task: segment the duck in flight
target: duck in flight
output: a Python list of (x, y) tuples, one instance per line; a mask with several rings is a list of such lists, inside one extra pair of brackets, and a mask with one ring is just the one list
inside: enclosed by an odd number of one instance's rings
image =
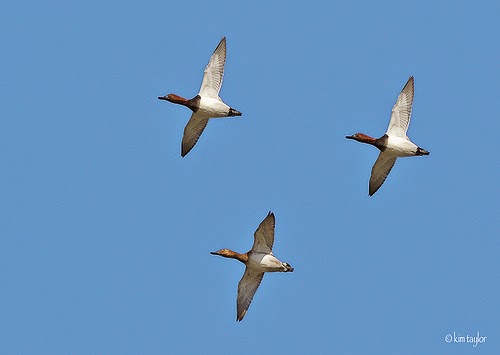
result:
[(392, 110), (391, 118), (387, 132), (381, 137), (376, 139), (362, 133), (357, 133), (351, 136), (346, 136), (346, 138), (373, 145), (380, 150), (378, 158), (372, 168), (369, 184), (369, 195), (372, 196), (383, 184), (395, 163), (398, 157), (418, 156), (429, 155), (429, 152), (410, 141), (406, 134), (409, 125), (414, 95), (414, 78), (411, 76), (402, 90)]
[(232, 108), (223, 102), (219, 95), (222, 84), (224, 72), (224, 67), (226, 59), (226, 38), (223, 37), (216, 48), (210, 59), (208, 64), (205, 69), (202, 84), (198, 95), (191, 99), (186, 99), (175, 94), (169, 94), (165, 96), (158, 97), (158, 99), (167, 101), (185, 106), (193, 111), (190, 119), (185, 127), (181, 147), (181, 156), (183, 157), (189, 153), (196, 143), (207, 125), (210, 118), (241, 116), (242, 113)]
[(228, 249), (222, 249), (211, 254), (235, 259), (245, 264), (246, 268), (243, 276), (238, 285), (237, 306), (237, 321), (241, 321), (244, 317), (261, 282), (265, 272), (292, 272), (295, 270), (287, 263), (281, 261), (274, 256), (272, 252), (273, 242), (274, 244), (275, 217), (273, 213), (269, 212), (266, 218), (260, 224), (254, 234), (254, 243), (252, 249), (246, 253), (241, 254)]

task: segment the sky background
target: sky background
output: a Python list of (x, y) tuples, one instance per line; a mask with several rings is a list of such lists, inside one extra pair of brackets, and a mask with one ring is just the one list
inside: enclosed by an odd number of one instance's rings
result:
[[(500, 116), (500, 3), (496, 1), (341, 1), (212, 2), (172, 1), (1, 2), (0, 7), (0, 234), (0, 354), (74, 354), (263, 353), (498, 354), (500, 347), (500, 186), (499, 144)], [(156, 98), (171, 92), (189, 98), (197, 95), (205, 66), (222, 36), (227, 36), (227, 62), (221, 98), (244, 116), (210, 121), (199, 142), (185, 158), (180, 158), (180, 141), (191, 111)], [(368, 181), (378, 150), (344, 138), (359, 131), (377, 137), (385, 134), (394, 102), (410, 75), (415, 76), (415, 97), (408, 137), (431, 154), (427, 156), (399, 159), (384, 185), (371, 199), (368, 195)], [(243, 322), (236, 322), (236, 292), (245, 265), (208, 254), (223, 247), (246, 253), (253, 244), (253, 232), (270, 210), (276, 214), (275, 255), (295, 267), (295, 273), (267, 273)], [(487, 336), (483, 344), (446, 343), (446, 334)]]

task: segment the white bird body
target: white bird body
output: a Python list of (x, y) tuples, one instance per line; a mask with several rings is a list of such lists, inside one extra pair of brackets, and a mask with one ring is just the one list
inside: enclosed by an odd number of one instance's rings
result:
[(393, 155), (397, 157), (402, 157), (415, 156), (419, 146), (416, 145), (407, 138), (398, 137), (398, 136), (389, 135), (388, 138), (387, 145), (383, 153)]
[(228, 113), (231, 108), (221, 100), (217, 98), (214, 98), (205, 96), (201, 96), (200, 99), (198, 111), (197, 110), (196, 115), (204, 116), (208, 118), (215, 118), (228, 117)]
[(378, 158), (372, 168), (369, 185), (369, 195), (371, 196), (381, 187), (395, 163), (398, 157), (404, 157), (425, 155), (429, 155), (429, 152), (415, 145), (406, 135), (409, 125), (414, 95), (414, 78), (411, 76), (402, 90), (393, 108), (389, 125), (387, 132), (381, 137), (377, 139), (373, 138), (362, 133), (357, 133), (346, 138), (373, 145), (377, 147), (380, 151)]
[(275, 215), (271, 211), (265, 218), (254, 233), (254, 244), (249, 252), (241, 254), (228, 249), (222, 249), (211, 254), (239, 260), (246, 265), (245, 271), (238, 285), (237, 308), (237, 321), (241, 321), (244, 317), (261, 282), (265, 272), (292, 272), (295, 270), (289, 264), (281, 261), (273, 255), (272, 248), (274, 241)]
[(197, 142), (203, 131), (207, 125), (210, 118), (241, 116), (242, 113), (232, 108), (223, 102), (219, 95), (223, 80), (226, 57), (226, 38), (223, 37), (214, 51), (204, 71), (203, 79), (200, 90), (197, 96), (189, 100), (177, 95), (171, 94), (157, 98), (159, 99), (186, 106), (193, 111), (190, 119), (185, 127), (181, 147), (181, 157), (187, 155)]
[(268, 253), (254, 252), (250, 252), (248, 260), (247, 265), (253, 269), (258, 270), (264, 272), (282, 272), (286, 270), (286, 267), (284, 267), (282, 262), (271, 253), (267, 254)]

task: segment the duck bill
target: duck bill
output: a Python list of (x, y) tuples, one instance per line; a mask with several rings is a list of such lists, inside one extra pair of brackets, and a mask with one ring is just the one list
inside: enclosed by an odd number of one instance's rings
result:
[(167, 96), (162, 96), (164, 97), (160, 96), (157, 98), (160, 100), (164, 100), (168, 101)]

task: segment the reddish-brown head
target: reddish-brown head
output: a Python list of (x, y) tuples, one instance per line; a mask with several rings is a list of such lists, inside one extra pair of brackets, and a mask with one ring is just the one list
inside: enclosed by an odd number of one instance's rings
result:
[(361, 133), (357, 133), (351, 136), (346, 136), (347, 139), (352, 139), (361, 142), (370, 144), (374, 144), (376, 140), (376, 139), (365, 134)]
[(224, 248), (214, 252), (210, 252), (210, 254), (215, 255), (224, 256), (222, 257), (227, 257), (228, 253), (230, 252), (229, 250)]
[(361, 133), (355, 133), (355, 134), (350, 136), (346, 136), (347, 139), (352, 139), (360, 141), (363, 140), (369, 139), (373, 139), (373, 138), (365, 134)]
[(160, 97), (157, 99), (164, 100), (174, 103), (186, 105), (188, 101), (188, 100), (175, 94), (168, 94), (168, 95)]
[(241, 254), (225, 248), (214, 252), (210, 252), (210, 254), (214, 255), (218, 255), (223, 257), (236, 259), (244, 263), (248, 262), (248, 255), (246, 254)]

